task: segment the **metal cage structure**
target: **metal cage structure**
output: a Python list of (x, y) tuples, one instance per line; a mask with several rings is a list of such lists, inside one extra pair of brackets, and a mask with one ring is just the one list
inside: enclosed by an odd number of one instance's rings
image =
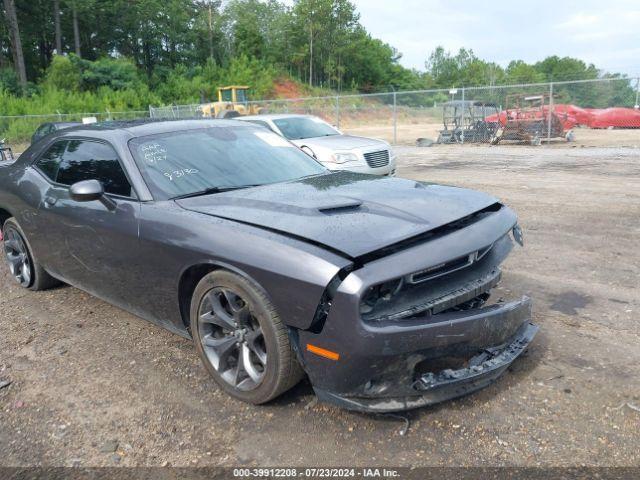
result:
[(439, 132), (437, 143), (476, 143), (481, 142), (486, 143), (492, 141), (499, 127), (499, 122), (487, 120), (488, 117), (496, 116), (500, 110), (495, 103), (472, 100), (453, 100), (443, 104), (443, 123), (444, 129)]

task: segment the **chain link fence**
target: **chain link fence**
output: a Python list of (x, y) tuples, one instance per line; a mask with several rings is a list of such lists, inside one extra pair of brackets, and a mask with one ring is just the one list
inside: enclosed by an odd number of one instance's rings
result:
[(29, 145), (31, 137), (37, 128), (44, 123), (55, 122), (83, 122), (83, 119), (95, 119), (99, 122), (114, 120), (131, 120), (149, 117), (149, 110), (141, 111), (117, 111), (69, 113), (58, 113), (34, 115), (10, 116), (0, 116), (0, 139), (5, 139), (6, 143), (14, 148), (15, 151), (21, 152)]
[(202, 104), (189, 104), (187, 105), (177, 105), (158, 107), (149, 106), (149, 110), (148, 114), (151, 118), (164, 119), (174, 119), (197, 118), (203, 117)]
[[(395, 144), (501, 144), (512, 143), (536, 145), (631, 146), (640, 148), (640, 78), (607, 78), (581, 81), (426, 90), (256, 101), (246, 102), (258, 106), (268, 113), (288, 113), (317, 115), (346, 133), (383, 139)], [(0, 116), (0, 136), (19, 151), (27, 145), (31, 136), (38, 126), (46, 122), (81, 122), (83, 118), (94, 117), (99, 121), (146, 118), (198, 118), (203, 116), (201, 104), (149, 107), (148, 111), (93, 112), (14, 116)]]
[[(640, 146), (640, 115), (639, 102), (640, 78), (606, 78), (581, 81), (442, 89), (291, 99), (252, 101), (246, 103), (258, 105), (269, 114), (288, 113), (317, 115), (346, 133), (384, 139), (394, 144), (411, 144), (430, 145), (434, 143), (453, 144), (530, 144), (609, 146)], [(202, 117), (201, 105), (195, 104), (155, 108), (150, 106), (150, 116), (157, 118)]]

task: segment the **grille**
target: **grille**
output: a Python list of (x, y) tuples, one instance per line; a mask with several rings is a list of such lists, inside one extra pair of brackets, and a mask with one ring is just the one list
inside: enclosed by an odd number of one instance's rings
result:
[(380, 151), (364, 153), (364, 157), (368, 165), (372, 168), (377, 168), (385, 166), (389, 164), (389, 150), (382, 150)]

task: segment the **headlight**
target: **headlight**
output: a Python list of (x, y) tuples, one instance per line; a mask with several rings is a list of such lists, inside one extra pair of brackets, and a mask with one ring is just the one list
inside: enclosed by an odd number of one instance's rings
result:
[(349, 152), (336, 152), (331, 156), (331, 160), (336, 163), (343, 163), (355, 161), (358, 161), (359, 159), (357, 155), (353, 153)]
[(388, 302), (401, 291), (404, 284), (404, 278), (391, 280), (374, 286), (366, 292), (361, 301), (361, 312), (365, 314), (371, 312), (381, 303)]

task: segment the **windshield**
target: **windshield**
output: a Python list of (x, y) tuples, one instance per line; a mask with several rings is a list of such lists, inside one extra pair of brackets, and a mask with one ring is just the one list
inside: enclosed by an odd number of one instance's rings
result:
[(247, 101), (246, 92), (247, 91), (243, 89), (240, 89), (236, 90), (236, 98), (237, 102), (241, 102), (243, 103)]
[(278, 135), (259, 127), (224, 126), (173, 132), (135, 138), (129, 141), (129, 148), (143, 176), (156, 199), (165, 199), (192, 194), (210, 189), (228, 189), (287, 181), (328, 172), (323, 166)]
[(329, 125), (320, 119), (315, 117), (291, 117), (287, 118), (275, 119), (273, 121), (278, 128), (287, 139), (294, 140), (335, 135), (340, 135), (340, 133)]

